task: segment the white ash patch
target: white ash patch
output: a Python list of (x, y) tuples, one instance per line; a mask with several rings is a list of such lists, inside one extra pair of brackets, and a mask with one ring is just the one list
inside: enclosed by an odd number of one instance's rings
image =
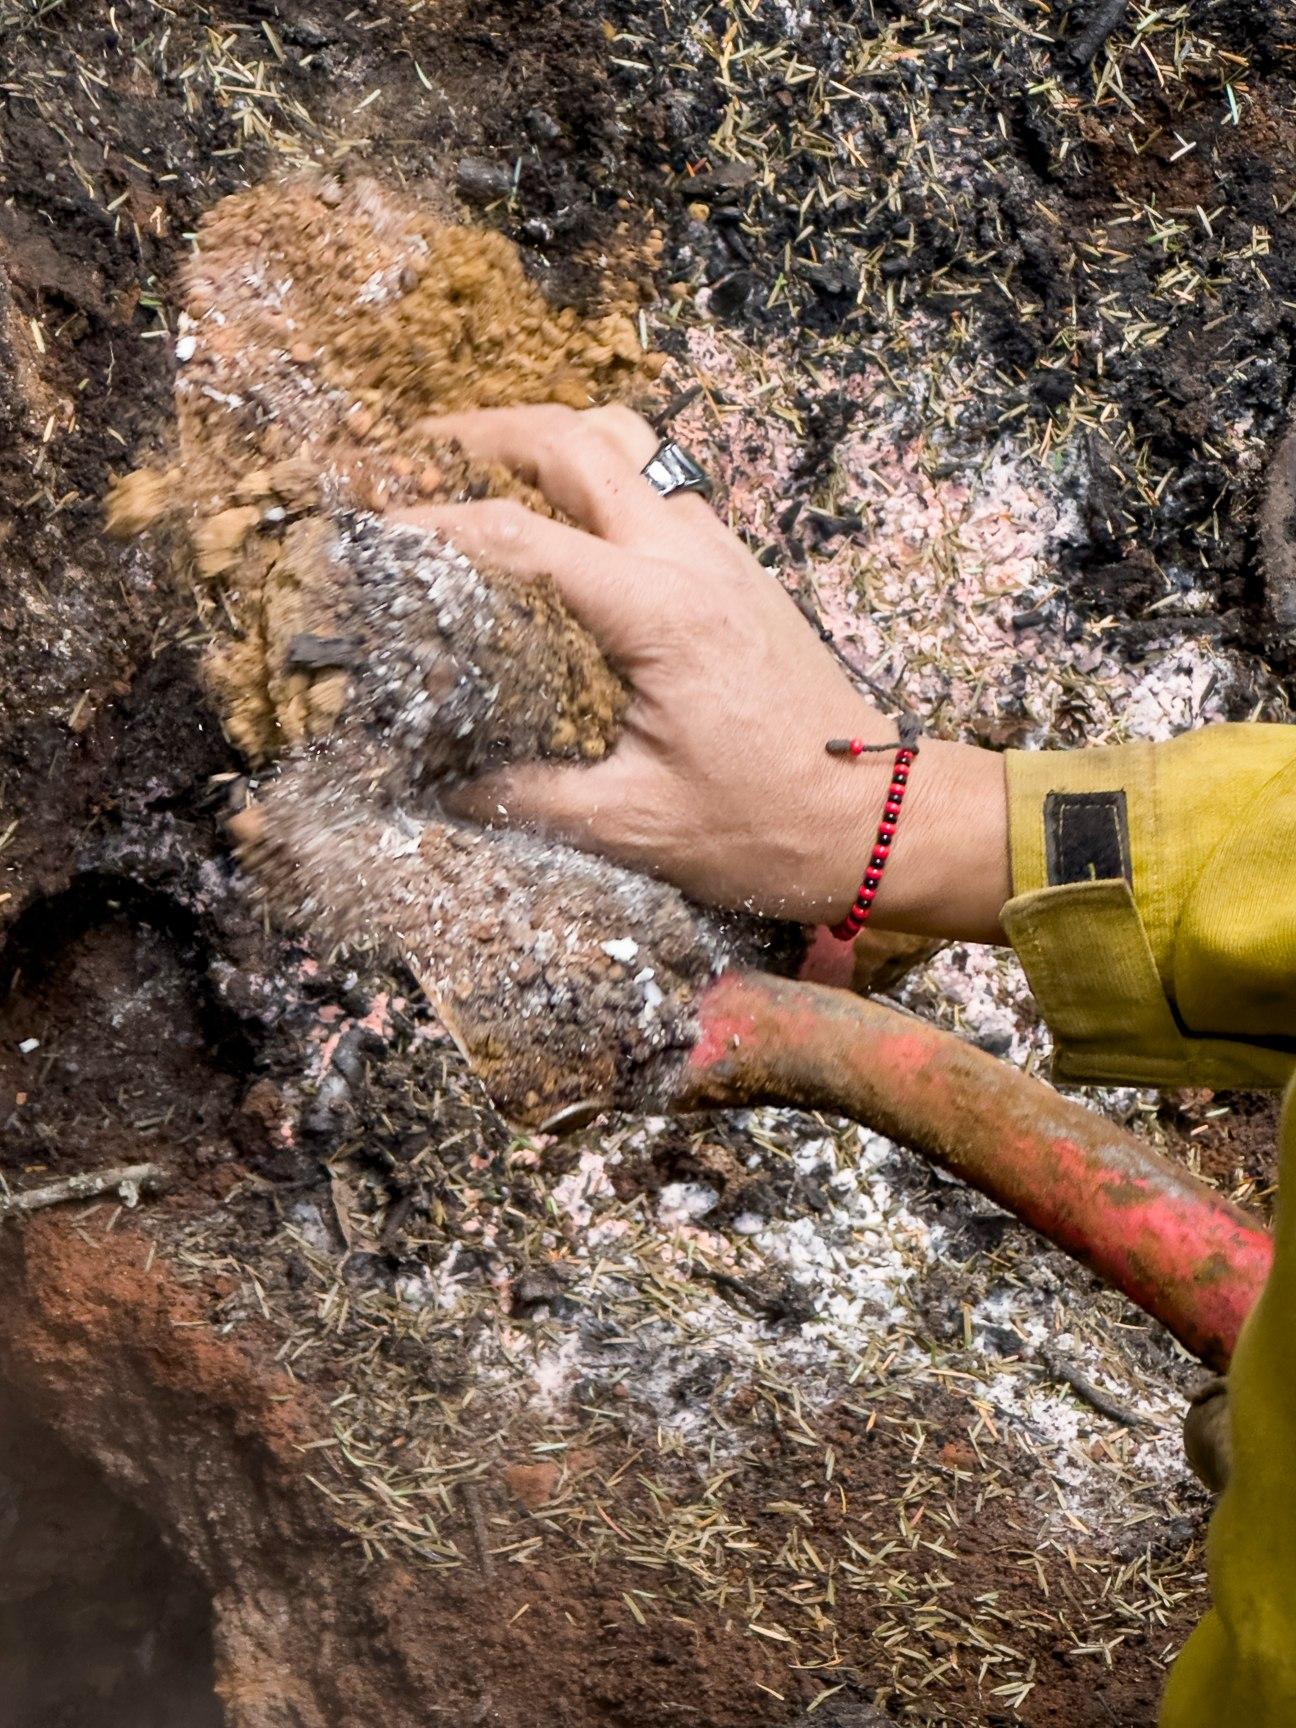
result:
[(935, 1258), (940, 1234), (906, 1205), (890, 1179), (896, 1168), (896, 1146), (882, 1136), (860, 1127), (853, 1145), (825, 1136), (800, 1144), (792, 1156), (802, 1174), (819, 1176), (829, 1203), (821, 1212), (771, 1219), (747, 1240), (772, 1263), (786, 1268), (812, 1301), (816, 1317), (801, 1327), (801, 1341), (818, 1340), (834, 1354), (857, 1355), (863, 1335), (907, 1320), (903, 1291)]
[[(1185, 1468), (1181, 1430), (1183, 1400), (1176, 1390), (1120, 1370), (1120, 1357), (1100, 1356), (1089, 1339), (1058, 1323), (1052, 1314), (1023, 1304), (1019, 1290), (994, 1289), (970, 1310), (969, 1331), (984, 1360), (983, 1395), (998, 1420), (1027, 1433), (1035, 1448), (1046, 1447), (1058, 1496), (1046, 1526), (1052, 1534), (1064, 1535), (1072, 1518), (1100, 1525), (1109, 1509), (1110, 1482), (1107, 1470), (1096, 1467), (1095, 1450), (1111, 1432), (1111, 1423), (1098, 1416), (1069, 1389), (1050, 1378), (1046, 1359), (1050, 1352), (1081, 1371), (1098, 1392), (1140, 1419), (1135, 1452), (1128, 1464), (1145, 1480), (1172, 1490), (1183, 1485)], [(1022, 1360), (1009, 1367), (995, 1367), (1003, 1352), (986, 1343), (986, 1333), (1007, 1326), (1021, 1339)]]
[(668, 1230), (676, 1226), (692, 1224), (701, 1220), (716, 1206), (719, 1196), (715, 1188), (696, 1182), (674, 1182), (665, 1185), (658, 1196), (657, 1221), (660, 1226)]
[(963, 943), (949, 945), (902, 982), (896, 992), (897, 1000), (917, 1013), (949, 1028), (984, 1050), (1024, 1067), (1044, 1066), (1051, 1051), (1051, 1037), (1039, 1014), (1020, 962), (1010, 951)]
[(557, 1412), (568, 1405), (581, 1373), (580, 1347), (578, 1338), (570, 1336), (537, 1353), (531, 1361), (528, 1371), (534, 1401), (541, 1411)]
[(581, 1154), (577, 1170), (563, 1177), (553, 1186), (552, 1195), (554, 1205), (577, 1230), (592, 1223), (598, 1197), (614, 1195), (614, 1190), (606, 1169), (606, 1161), (600, 1153), (585, 1149)]
[(1224, 699), (1234, 687), (1239, 676), (1235, 658), (1210, 641), (1190, 641), (1166, 651), (1142, 677), (1132, 677), (1113, 720), (1112, 737), (1158, 741), (1225, 716)]
[[(932, 1216), (923, 1163), (882, 1136), (854, 1124), (826, 1125), (795, 1112), (763, 1109), (742, 1113), (743, 1166), (752, 1174), (774, 1174), (781, 1192), (759, 1212), (726, 1210), (718, 1187), (696, 1180), (669, 1181), (657, 1193), (619, 1201), (609, 1173), (632, 1151), (641, 1157), (680, 1128), (663, 1117), (620, 1130), (600, 1149), (584, 1145), (574, 1168), (551, 1187), (556, 1227), (546, 1241), (565, 1270), (564, 1307), (528, 1329), (503, 1319), (486, 1329), (473, 1352), (481, 1387), (510, 1406), (520, 1401), (549, 1424), (574, 1423), (583, 1405), (616, 1387), (636, 1442), (665, 1448), (690, 1471), (701, 1472), (741, 1452), (746, 1431), (729, 1408), (734, 1392), (773, 1378), (811, 1415), (844, 1399), (886, 1400), (890, 1385), (920, 1383), (936, 1368), (936, 1382), (957, 1391), (1006, 1443), (1027, 1453), (1041, 1467), (1041, 1532), (1117, 1533), (1125, 1516), (1111, 1489), (1114, 1465), (1136, 1484), (1192, 1492), (1177, 1427), (1182, 1405), (1175, 1346), (1152, 1333), (1161, 1368), (1134, 1370), (1111, 1345), (1116, 1298), (1095, 1299), (1069, 1262), (1027, 1235), (1004, 1284), (1006, 1255), (958, 1251), (949, 1224)], [(1047, 1344), (1088, 1382), (1146, 1419), (1134, 1430), (1116, 1425), (1052, 1379), (1037, 1354)], [(720, 1295), (712, 1272), (756, 1290), (772, 1278), (791, 1283), (803, 1318), (768, 1318)], [(934, 1286), (966, 1316), (960, 1341), (933, 1340), (926, 1317)], [(945, 1214), (1001, 1219), (997, 1208), (954, 1182), (940, 1182)]]
[[(1049, 462), (1006, 435), (981, 448), (960, 450), (946, 425), (948, 403), (964, 400), (977, 380), (948, 368), (917, 377), (912, 395), (898, 402), (881, 372), (848, 379), (845, 390), (860, 402), (855, 427), (838, 443), (831, 468), (811, 483), (811, 504), (861, 518), (858, 531), (837, 536), (809, 559), (805, 571), (821, 616), (852, 666), (938, 733), (1024, 748), (1160, 737), (1225, 716), (1227, 698), (1238, 677), (1237, 662), (1208, 634), (1148, 639), (1142, 666), (1128, 665), (1119, 638), (1100, 620), (1081, 624), (1068, 605), (1057, 571), (1060, 549), (1076, 537), (1079, 480), (1066, 463)], [(708, 460), (728, 500), (731, 520), (755, 544), (781, 544), (780, 517), (787, 508), (802, 447), (790, 398), (799, 375), (793, 356), (775, 349), (756, 354), (710, 326), (689, 332), (691, 370), (733, 407), (716, 421), (704, 407), (691, 408), (680, 429), (707, 450)]]

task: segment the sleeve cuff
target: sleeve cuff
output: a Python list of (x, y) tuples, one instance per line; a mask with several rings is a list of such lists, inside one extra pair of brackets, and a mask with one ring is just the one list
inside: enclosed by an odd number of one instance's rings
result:
[[(1065, 753), (1008, 753), (1007, 764), (1014, 897), (1003, 910), (1003, 923), (1055, 1040), (1054, 1074), (1058, 1080), (1110, 1084), (1269, 1086), (1284, 1084), (1296, 1069), (1296, 1045), (1283, 1035), (1296, 1030), (1296, 983), (1290, 1025), (1272, 1024), (1258, 1037), (1248, 1018), (1246, 992), (1254, 958), (1246, 936), (1214, 920), (1204, 935), (1191, 917), (1213, 852), (1232, 835), (1239, 843), (1239, 860), (1252, 856), (1237, 816), (1249, 792), (1257, 808), (1271, 802), (1275, 785), (1293, 779), (1287, 805), (1296, 824), (1296, 727), (1216, 726), (1164, 745), (1138, 744)], [(1176, 993), (1201, 972), (1206, 934), (1216, 950), (1211, 957), (1219, 1007), (1212, 1024), (1186, 1025)], [(1250, 898), (1273, 908), (1275, 893), (1291, 899), (1290, 885), (1267, 879), (1250, 885)]]

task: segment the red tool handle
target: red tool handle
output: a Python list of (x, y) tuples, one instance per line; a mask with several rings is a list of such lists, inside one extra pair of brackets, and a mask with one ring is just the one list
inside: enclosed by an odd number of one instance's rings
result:
[(1272, 1239), (1259, 1223), (1187, 1172), (1096, 1113), (945, 1031), (847, 992), (755, 972), (724, 973), (707, 991), (700, 1004), (701, 1033), (685, 1078), (684, 1105), (726, 1105), (774, 1102), (844, 1114), (894, 1139), (968, 1182), (1086, 1265), (1167, 1327), (1188, 1350), (1219, 1370), (1226, 1366), (1245, 1318), (1260, 1293), (1272, 1262)]

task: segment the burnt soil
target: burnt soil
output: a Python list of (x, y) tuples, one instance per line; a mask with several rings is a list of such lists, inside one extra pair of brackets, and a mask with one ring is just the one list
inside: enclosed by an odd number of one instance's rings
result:
[[(400, 1063), (417, 1018), (358, 1054), (376, 1065), (346, 1117), (304, 1113), (292, 1144), (272, 1131), (301, 1064), (300, 1023), (284, 982), (295, 965), (238, 895), (219, 821), (238, 762), (197, 684), (193, 617), (158, 553), (106, 542), (102, 500), (111, 480), (165, 449), (171, 421), (176, 270), (198, 216), (222, 195), (308, 152), (463, 188), (477, 216), (509, 231), (546, 287), (581, 304), (598, 296), (608, 259), (643, 287), (708, 287), (718, 317), (808, 348), (887, 350), (899, 306), (965, 322), (999, 379), (977, 409), (985, 426), (1081, 415), (1076, 484), (1084, 506), (1068, 569), (1076, 605), (1115, 616), (1135, 646), (1150, 605), (1204, 580), (1224, 630), (1285, 669), (1285, 650), (1268, 640), (1254, 557), (1254, 505), (1264, 450), (1284, 420), (1296, 362), (1296, 167), (1290, 9), (1226, 0), (1198, 7), (1223, 59), (1177, 64), (1173, 42), (1116, 44), (1127, 103), (1093, 102), (1093, 76), (1070, 48), (1102, 8), (1077, 0), (1022, 31), (989, 6), (950, 6), (948, 27), (895, 0), (878, 0), (789, 33), (783, 6), (757, 5), (746, 25), (755, 53), (719, 80), (715, 62), (683, 54), (666, 9), (646, 4), (276, 4), (27, 6), (0, 0), (0, 960), (0, 1164), (9, 1179), (151, 1155), (171, 1172), (170, 1218), (238, 1186), (235, 1225), (248, 1254), (297, 1198), (329, 1194), (321, 1162), (363, 1141), (392, 1202), (411, 1201), (377, 1258), (418, 1254), (399, 1234), (420, 1201), (401, 1168), (429, 1142), (503, 1171), (509, 1136), (444, 1049), (444, 1084), (416, 1093)], [(677, 1629), (606, 1612), (640, 1574), (553, 1575), (525, 1638), (499, 1633), (527, 1595), (514, 1581), (448, 1585), (424, 1633), (445, 1659), (439, 1701), (473, 1721), (789, 1723), (819, 1694), (818, 1676), (797, 1684), (718, 1613)], [(66, 1634), (41, 1610), (43, 1567), (63, 1562), (54, 1535), (34, 1541), (31, 1590), (3, 1597), (7, 1645), (44, 1633), (84, 1648), (85, 1668), (12, 1679), (32, 1701), (21, 1723), (109, 1721), (85, 1703), (99, 1643), (130, 1652), (152, 1615), (168, 1661), (206, 1674), (208, 1630), (151, 1532), (57, 1452), (22, 1488), (34, 1518), (43, 1493), (73, 1502), (121, 1557), (126, 1586), (77, 1571), (88, 1606)], [(971, 1666), (927, 1702), (938, 1720), (1137, 1725), (1151, 1720), (1164, 1655), (1200, 1606), (1192, 1597), (1170, 1607), (1145, 1652), (1132, 1634), (1100, 1681), (1041, 1634), (1030, 1698), (982, 1717)], [(881, 1542), (914, 1483), (912, 1434), (842, 1417), (828, 1426), (869, 1540)], [(1191, 1100), (1173, 1126), (1221, 1179), (1265, 1183), (1266, 1118), (1245, 1107), (1241, 1145)], [(955, 1598), (969, 1620), (991, 1590), (1005, 1612), (1036, 1589), (992, 1508)], [(899, 1713), (876, 1607), (852, 1608), (848, 1685), (811, 1719), (872, 1699)], [(757, 1524), (802, 1487), (799, 1455), (774, 1421), (748, 1510)], [(896, 50), (820, 113), (803, 67), (841, 79), (851, 56), (886, 30)], [(864, 123), (868, 149), (833, 170), (847, 193), (802, 222), (833, 136)], [(78, 1330), (68, 1313), (6, 1354), (32, 1387)], [(327, 965), (308, 977), (309, 1006), (362, 1015), (371, 984)], [(809, 404), (807, 467), (826, 460), (852, 409), (834, 393)], [(63, 1385), (81, 1450), (134, 1406), (77, 1402), (74, 1380)], [(900, 144), (916, 101), (951, 172), (943, 182)], [(715, 178), (708, 138), (728, 113), (739, 170)], [(338, 1626), (361, 1587), (347, 1558), (332, 1585)], [(972, 1455), (954, 1438), (932, 1471), (956, 1486)], [(700, 7), (692, 25), (720, 41), (733, 13)], [(32, 1233), (28, 1279), (56, 1252), (49, 1232)], [(123, 1247), (120, 1311), (145, 1276)], [(896, 1563), (914, 1574), (909, 1601), (922, 1600), (922, 1557), (914, 1545)], [(165, 1492), (115, 1461), (140, 1503)], [(918, 1413), (939, 1433), (947, 1414), (927, 1391)], [(405, 1666), (400, 1682), (424, 1697), (432, 1676)], [(483, 166), (516, 174), (514, 196), (499, 193)], [(41, 1449), (15, 1427), (3, 1459)], [(1149, 207), (1175, 232), (1145, 245)], [(1148, 332), (1113, 353), (1116, 321)], [(1245, 123), (1222, 124), (1231, 79)], [(1054, 1588), (1069, 1589), (1066, 1560), (1048, 1557)], [(381, 1710), (357, 1683), (346, 1709)], [(1130, 211), (1141, 212), (1140, 244), (1124, 244)], [(422, 1203), (451, 1232), (455, 1207)], [(101, 1701), (126, 1682), (105, 1667)]]

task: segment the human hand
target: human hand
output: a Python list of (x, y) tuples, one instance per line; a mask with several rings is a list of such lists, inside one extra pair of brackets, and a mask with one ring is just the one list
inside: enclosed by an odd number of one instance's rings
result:
[[(634, 692), (622, 735), (608, 759), (591, 767), (528, 763), (493, 774), (456, 794), (454, 808), (485, 823), (531, 825), (672, 882), (697, 899), (809, 922), (839, 919), (853, 899), (875, 830), (892, 762), (889, 752), (846, 760), (825, 754), (828, 737), (857, 736), (878, 744), (895, 738), (895, 724), (868, 704), (774, 576), (762, 568), (696, 493), (660, 498), (640, 474), (659, 442), (649, 423), (624, 408), (533, 407), (451, 415), (428, 427), (478, 457), (501, 463), (535, 485), (569, 521), (554, 522), (505, 499), (400, 511), (398, 519), (444, 538), (466, 557), (528, 578), (547, 574)], [(986, 752), (934, 741), (923, 743), (874, 918), (895, 928), (994, 940), (1009, 884), (1002, 761)]]

